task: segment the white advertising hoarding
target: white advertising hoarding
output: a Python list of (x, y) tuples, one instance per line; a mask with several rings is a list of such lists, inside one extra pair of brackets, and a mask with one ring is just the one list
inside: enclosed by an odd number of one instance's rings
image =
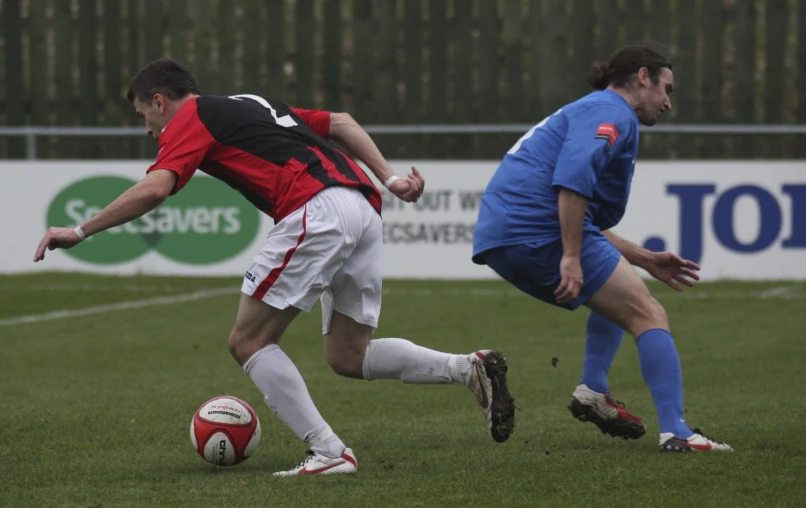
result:
[[(0, 257), (0, 273), (13, 273), (55, 270), (126, 274), (207, 275), (242, 275), (273, 224), (233, 190), (199, 173), (188, 186), (153, 213), (131, 224), (97, 236), (69, 251), (48, 252), (44, 263), (31, 263), (35, 247), (49, 225), (73, 226), (90, 216), (143, 176), (147, 161), (96, 161), (0, 162), (0, 216), (4, 232)], [(625, 218), (615, 231), (631, 241), (651, 248), (672, 250), (703, 265), (703, 279), (806, 279), (806, 163), (758, 161), (690, 162), (638, 162)], [(384, 274), (391, 278), (476, 279), (496, 277), (488, 268), (471, 263), (472, 235), (480, 197), (498, 161), (392, 161), (400, 175), (416, 164), (426, 179), (426, 192), (417, 204), (402, 203), (384, 192)]]

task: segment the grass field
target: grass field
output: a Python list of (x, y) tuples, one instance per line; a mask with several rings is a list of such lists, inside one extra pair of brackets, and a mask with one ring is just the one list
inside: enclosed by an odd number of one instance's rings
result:
[[(324, 417), (357, 454), (360, 472), (356, 477), (272, 478), (269, 473), (293, 466), (303, 458), (305, 448), (265, 406), (259, 393), (230, 357), (225, 344), (237, 304), (238, 279), (125, 278), (56, 274), (0, 276), (0, 340), (4, 350), (0, 396), (0, 507), (75, 506), (94, 507), (217, 506), (501, 506), (803, 506), (806, 493), (805, 307), (806, 283), (713, 283), (679, 295), (659, 286), (651, 286), (669, 311), (683, 366), (688, 422), (735, 446), (735, 454), (658, 454), (657, 429), (651, 398), (641, 378), (634, 344), (627, 337), (611, 371), (613, 395), (646, 420), (650, 432), (640, 441), (615, 440), (573, 420), (565, 406), (580, 374), (586, 313), (558, 311), (517, 294), (500, 282), (387, 282), (379, 336), (405, 337), (431, 348), (459, 352), (501, 347), (510, 362), (510, 386), (520, 407), (517, 430), (505, 444), (493, 443), (471, 393), (461, 386), (413, 386), (390, 381), (365, 382), (340, 378), (330, 372), (322, 357), (319, 308), (296, 321), (281, 344), (300, 369)], [(209, 397), (228, 394), (243, 398), (257, 410), (264, 436), (253, 458), (234, 468), (217, 468), (204, 462), (191, 448), (187, 429), (194, 410)], [(82, 315), (43, 316), (56, 310), (96, 309)], [(122, 302), (140, 303), (99, 308)]]

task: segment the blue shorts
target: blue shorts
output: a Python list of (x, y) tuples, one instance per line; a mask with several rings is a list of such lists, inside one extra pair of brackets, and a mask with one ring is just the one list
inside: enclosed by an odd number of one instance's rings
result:
[(524, 292), (538, 299), (556, 306), (573, 310), (582, 305), (602, 287), (615, 269), (622, 255), (603, 234), (585, 231), (583, 235), (582, 247), (580, 260), (583, 273), (584, 284), (577, 298), (566, 304), (557, 303), (554, 293), (561, 280), (559, 268), (563, 253), (561, 240), (537, 247), (528, 244), (500, 247), (481, 253), (478, 257), (500, 276)]

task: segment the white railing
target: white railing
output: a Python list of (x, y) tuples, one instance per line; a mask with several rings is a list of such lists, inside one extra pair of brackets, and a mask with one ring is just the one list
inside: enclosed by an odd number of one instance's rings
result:
[[(24, 137), (26, 144), (26, 157), (30, 160), (37, 160), (37, 137), (46, 136), (145, 136), (144, 127), (55, 127), (25, 126), (23, 127), (0, 127), (0, 136)], [(401, 125), (364, 125), (365, 130), (371, 134), (475, 134), (524, 133), (531, 128), (533, 124), (405, 124)], [(780, 124), (771, 125), (753, 124), (665, 124), (641, 129), (649, 133), (696, 134), (714, 135), (719, 134), (783, 135), (790, 134), (806, 134), (806, 125)]]

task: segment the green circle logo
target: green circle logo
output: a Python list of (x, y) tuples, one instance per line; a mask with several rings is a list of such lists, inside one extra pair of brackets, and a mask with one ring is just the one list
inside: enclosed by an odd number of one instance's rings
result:
[[(127, 178), (116, 176), (100, 176), (80, 180), (68, 186), (55, 197), (48, 210), (46, 226), (67, 227), (75, 227), (88, 220), (136, 182)], [(114, 264), (133, 260), (149, 251), (151, 247), (147, 238), (133, 232), (141, 229), (142, 217), (129, 224), (113, 228), (93, 236), (71, 249), (65, 251), (70, 255), (83, 261), (100, 264)]]
[[(252, 243), (258, 231), (260, 223), (260, 213), (239, 194), (221, 182), (211, 177), (196, 176), (176, 196), (172, 196), (156, 209), (130, 223), (113, 228), (93, 236), (66, 252), (79, 260), (100, 264), (116, 264), (136, 259), (152, 249), (174, 261), (197, 265), (217, 263), (236, 256)], [(127, 178), (116, 176), (97, 176), (78, 181), (63, 189), (52, 201), (47, 214), (47, 226), (74, 227), (88, 220), (136, 182)]]
[(170, 198), (151, 214), (156, 224), (156, 230), (161, 236), (155, 247), (161, 254), (176, 261), (192, 264), (208, 264), (222, 261), (237, 255), (252, 243), (258, 231), (260, 219), (258, 211), (238, 193), (214, 178), (196, 176), (180, 192)]

